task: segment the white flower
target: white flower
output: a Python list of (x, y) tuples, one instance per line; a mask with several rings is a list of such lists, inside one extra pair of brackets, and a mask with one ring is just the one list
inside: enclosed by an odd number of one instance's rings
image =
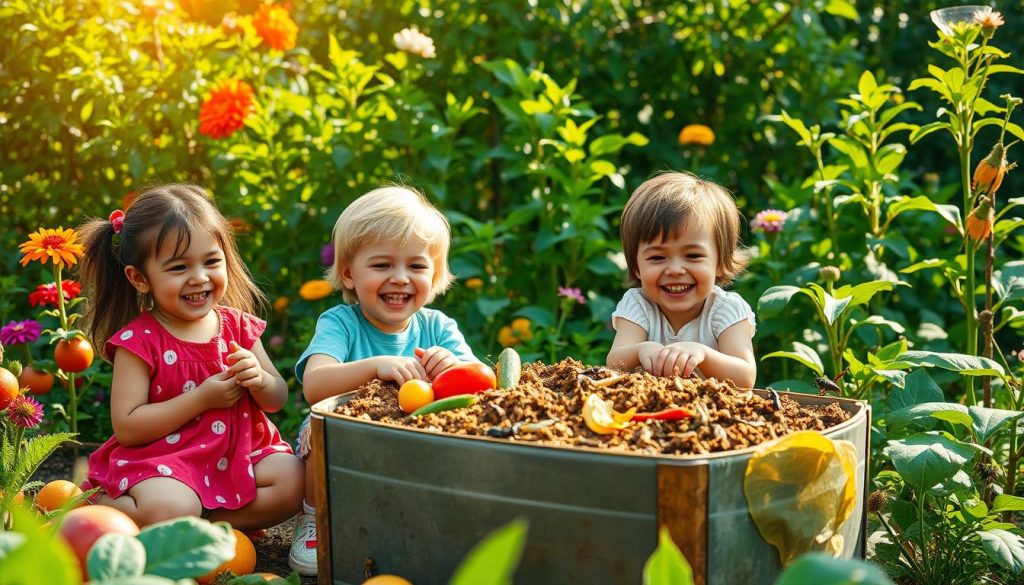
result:
[(433, 58), (436, 54), (433, 40), (428, 36), (420, 32), (415, 28), (406, 28), (394, 35), (393, 39), (396, 47), (400, 50), (417, 55), (425, 59)]

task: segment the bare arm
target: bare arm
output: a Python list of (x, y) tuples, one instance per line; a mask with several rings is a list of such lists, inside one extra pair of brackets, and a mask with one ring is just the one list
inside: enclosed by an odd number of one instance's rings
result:
[(647, 340), (647, 332), (637, 324), (629, 320), (616, 317), (616, 334), (611, 348), (606, 359), (606, 366), (629, 370), (641, 365), (640, 354), (660, 350), (663, 344)]
[(399, 384), (411, 379), (429, 380), (427, 373), (417, 357), (379, 356), (343, 363), (325, 354), (314, 354), (308, 358), (303, 379), (303, 393), (308, 403), (312, 404), (333, 396), (356, 389), (372, 379), (392, 380)]
[(275, 412), (281, 409), (287, 400), (288, 392), (287, 384), (272, 362), (258, 338), (250, 350), (246, 350), (232, 340), (230, 349), (233, 353), (228, 356), (228, 361), (232, 364), (227, 371), (235, 378), (237, 383), (249, 390), (251, 395), (261, 409), (267, 412)]
[(119, 443), (126, 446), (136, 446), (146, 444), (170, 434), (207, 409), (231, 406), (241, 396), (242, 390), (230, 374), (222, 373), (210, 377), (195, 389), (163, 402), (148, 403), (150, 382), (149, 369), (146, 363), (136, 355), (124, 349), (118, 349), (115, 355), (111, 397), (111, 414), (114, 434)]
[(743, 320), (732, 325), (720, 334), (718, 339), (719, 351), (708, 348), (706, 357), (700, 367), (705, 376), (732, 380), (738, 387), (747, 388), (753, 387), (756, 379), (757, 369), (752, 343), (753, 329), (747, 320)]

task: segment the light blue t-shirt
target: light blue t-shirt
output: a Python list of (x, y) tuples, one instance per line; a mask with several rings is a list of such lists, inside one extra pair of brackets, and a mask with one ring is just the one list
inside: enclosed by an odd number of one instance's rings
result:
[(416, 347), (425, 349), (436, 346), (448, 349), (461, 361), (479, 362), (473, 354), (454, 320), (437, 310), (423, 308), (415, 313), (405, 331), (393, 334), (380, 331), (366, 319), (357, 305), (342, 304), (334, 307), (323, 313), (318, 319), (314, 335), (307, 349), (303, 352), (295, 366), (296, 377), (302, 384), (306, 362), (313, 354), (322, 354), (335, 358), (340, 364), (378, 356), (414, 356)]

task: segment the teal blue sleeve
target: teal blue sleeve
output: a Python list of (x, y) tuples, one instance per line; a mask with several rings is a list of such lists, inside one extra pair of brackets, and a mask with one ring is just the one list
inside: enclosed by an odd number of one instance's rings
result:
[(436, 314), (438, 318), (433, 320), (434, 335), (437, 341), (436, 345), (443, 347), (453, 353), (460, 361), (471, 362), (478, 362), (480, 361), (473, 353), (465, 338), (459, 329), (455, 320), (438, 311)]
[(300, 356), (295, 367), (296, 376), (301, 385), (303, 380), (304, 370), (309, 358), (315, 354), (323, 354), (331, 357), (342, 363), (348, 360), (352, 341), (356, 338), (356, 324), (346, 316), (351, 312), (347, 310), (347, 306), (339, 306), (324, 312), (318, 319), (313, 337), (305, 351)]

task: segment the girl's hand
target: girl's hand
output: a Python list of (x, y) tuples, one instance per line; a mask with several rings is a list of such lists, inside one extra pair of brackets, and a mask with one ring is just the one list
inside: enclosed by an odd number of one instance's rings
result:
[(435, 346), (425, 350), (420, 348), (415, 348), (415, 353), (431, 381), (440, 374), (446, 370), (458, 364), (460, 362), (452, 352), (440, 346)]
[(244, 390), (236, 381), (230, 371), (225, 371), (211, 376), (206, 379), (193, 391), (201, 393), (206, 409), (225, 408), (231, 407), (242, 397)]
[(418, 358), (414, 357), (382, 356), (377, 358), (376, 377), (382, 380), (388, 380), (396, 382), (400, 385), (409, 380), (416, 379), (429, 381), (426, 371)]
[(698, 366), (707, 358), (707, 347), (699, 343), (689, 342), (680, 342), (663, 347), (659, 350), (640, 350), (640, 361), (643, 368), (654, 375), (667, 377), (676, 375), (684, 377), (690, 377)]
[(250, 390), (262, 388), (264, 384), (264, 372), (256, 356), (252, 351), (244, 349), (236, 341), (230, 341), (229, 348), (232, 353), (225, 357), (225, 361), (230, 367), (225, 371), (233, 376), (237, 384)]

